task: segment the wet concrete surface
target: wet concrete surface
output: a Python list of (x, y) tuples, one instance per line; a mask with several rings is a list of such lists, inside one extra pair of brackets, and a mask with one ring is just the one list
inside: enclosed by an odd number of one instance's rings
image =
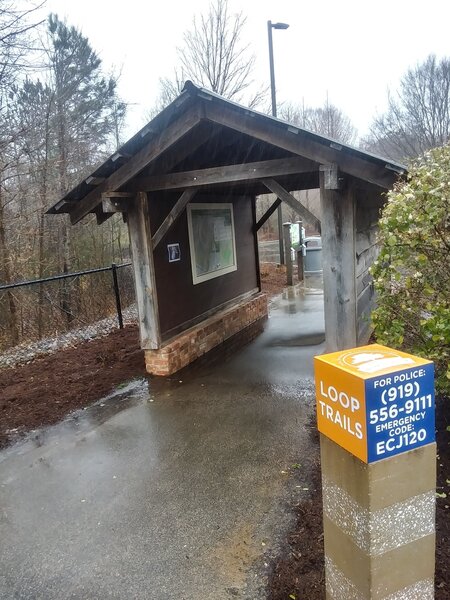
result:
[(267, 566), (290, 519), (286, 500), (309, 493), (294, 486), (288, 470), (308, 449), (313, 405), (312, 356), (323, 350), (323, 299), (320, 292), (298, 293), (292, 292), (275, 300), (266, 329), (255, 341), (223, 362), (213, 355), (212, 360), (167, 380), (153, 379), (135, 381), (84, 411), (77, 412), (58, 425), (33, 432), (28, 439), (0, 452), (0, 599), (113, 599), (186, 600), (244, 598), (253, 600), (265, 597), (264, 588)]

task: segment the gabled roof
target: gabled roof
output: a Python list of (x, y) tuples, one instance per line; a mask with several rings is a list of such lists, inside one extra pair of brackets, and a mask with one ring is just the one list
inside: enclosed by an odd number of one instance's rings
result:
[[(188, 81), (178, 97), (117, 151), (47, 211), (52, 214), (69, 213), (74, 224), (89, 212), (101, 213), (102, 194), (126, 190), (131, 181), (143, 176), (153, 178), (164, 175), (211, 167), (252, 163), (256, 161), (300, 157), (305, 160), (302, 172), (305, 188), (318, 187), (318, 171), (321, 164), (336, 164), (340, 171), (385, 189), (390, 188), (398, 177), (406, 172), (405, 166), (307, 130), (298, 126), (245, 107), (195, 85)], [(291, 177), (287, 184), (292, 189), (299, 189), (299, 179)], [(255, 194), (260, 192), (256, 181), (251, 189)]]

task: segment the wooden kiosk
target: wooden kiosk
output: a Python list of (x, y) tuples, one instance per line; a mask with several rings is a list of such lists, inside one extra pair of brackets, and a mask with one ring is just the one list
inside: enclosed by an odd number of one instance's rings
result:
[[(326, 338), (328, 351), (355, 346), (367, 341), (373, 293), (368, 270), (376, 255), (376, 233), (379, 211), (384, 202), (384, 193), (406, 169), (402, 166), (241, 106), (188, 82), (180, 96), (47, 212), (54, 214), (68, 213), (73, 224), (95, 212), (99, 225), (115, 212), (121, 212), (129, 227), (134, 269), (141, 344), (146, 353), (147, 371), (160, 375), (170, 375), (240, 331), (253, 337), (267, 314), (267, 302), (261, 292), (257, 240), (257, 231), (283, 201), (304, 219), (322, 227)], [(321, 188), (321, 223), (290, 193), (295, 190), (316, 189)], [(274, 204), (257, 223), (255, 213), (255, 197), (268, 191), (277, 195)]]

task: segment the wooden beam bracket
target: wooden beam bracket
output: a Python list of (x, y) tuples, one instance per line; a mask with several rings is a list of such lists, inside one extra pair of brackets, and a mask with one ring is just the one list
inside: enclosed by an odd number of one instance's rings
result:
[(344, 180), (339, 171), (337, 163), (331, 163), (329, 164), (324, 164), (320, 165), (319, 170), (324, 173), (324, 189), (334, 190), (338, 190), (342, 189)]
[(179, 217), (190, 200), (195, 196), (197, 189), (195, 188), (191, 188), (184, 191), (179, 199), (169, 213), (152, 238), (152, 248), (155, 249)]
[(291, 194), (286, 190), (275, 180), (270, 178), (261, 180), (267, 188), (279, 198), (279, 199), (287, 204), (305, 220), (316, 227), (320, 232), (321, 228), (321, 223), (319, 219), (305, 207)]
[(102, 209), (103, 213), (123, 213), (128, 211), (131, 199), (135, 198), (135, 194), (130, 193), (126, 192), (105, 192), (101, 194), (102, 202)]
[(256, 224), (254, 230), (256, 232), (260, 231), (259, 230), (266, 222), (270, 217), (277, 209), (281, 204), (281, 199), (277, 198), (274, 203), (270, 206), (264, 214), (259, 220)]

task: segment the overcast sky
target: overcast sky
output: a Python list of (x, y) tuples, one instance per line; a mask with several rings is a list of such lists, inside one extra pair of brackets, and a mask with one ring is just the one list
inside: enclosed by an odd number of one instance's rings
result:
[[(247, 17), (246, 39), (257, 58), (255, 79), (262, 84), (269, 82), (267, 20), (290, 23), (289, 30), (273, 31), (277, 96), (277, 100), (313, 106), (323, 105), (328, 92), (329, 100), (349, 116), (361, 135), (365, 134), (374, 115), (384, 110), (388, 86), (393, 89), (407, 68), (421, 62), (432, 52), (439, 57), (450, 56), (450, 0), (324, 0), (246, 0), (228, 0), (233, 13), (242, 10)], [(207, 10), (209, 0), (128, 0), (121, 2), (110, 0), (47, 0), (46, 12), (54, 12), (82, 30), (102, 59), (104, 67), (121, 73), (118, 93), (130, 106), (127, 135), (133, 135), (145, 122), (145, 114), (157, 100), (159, 77), (171, 76), (177, 61), (176, 47), (182, 43), (183, 32), (191, 25), (193, 16)]]

